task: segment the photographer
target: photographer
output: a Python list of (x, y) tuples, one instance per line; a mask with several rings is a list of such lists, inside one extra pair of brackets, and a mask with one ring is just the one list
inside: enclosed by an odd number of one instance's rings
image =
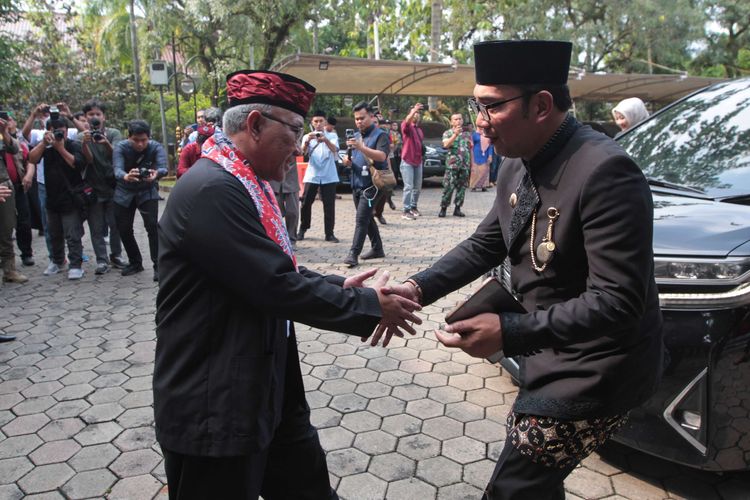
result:
[(150, 139), (151, 130), (149, 124), (142, 120), (133, 120), (128, 125), (128, 139), (114, 146), (113, 160), (116, 182), (114, 197), (115, 218), (121, 239), (130, 263), (121, 271), (124, 277), (143, 271), (142, 258), (133, 230), (133, 226), (136, 209), (140, 212), (148, 235), (150, 256), (154, 266), (153, 280), (158, 282), (157, 257), (158, 179), (167, 174), (166, 150), (157, 142)]
[(29, 162), (37, 164), (43, 159), (45, 170), (47, 232), (51, 248), (51, 260), (44, 274), (48, 276), (57, 274), (64, 265), (66, 242), (68, 249), (68, 259), (70, 264), (68, 279), (77, 280), (83, 278), (82, 259), (82, 241), (83, 231), (81, 209), (77, 204), (73, 190), (83, 184), (82, 173), (85, 166), (85, 161), (80, 144), (67, 138), (67, 123), (56, 110), (52, 110), (43, 139), (30, 151)]
[[(89, 127), (80, 134), (83, 153), (88, 162), (85, 178), (96, 194), (97, 202), (88, 207), (88, 224), (91, 234), (91, 239), (97, 262), (95, 274), (103, 274), (107, 272), (110, 264), (119, 269), (125, 268), (125, 264), (121, 257), (122, 250), (121, 243), (115, 220), (113, 202), (115, 183), (114, 169), (112, 163), (113, 145), (122, 140), (122, 135), (118, 129), (105, 127), (105, 105), (97, 100), (90, 100), (84, 104), (83, 111)], [(105, 233), (109, 227), (111, 253), (108, 256)]]
[[(26, 139), (30, 149), (43, 142), (46, 131), (46, 126), (51, 114), (64, 119), (65, 113), (69, 113), (69, 107), (61, 102), (53, 106), (43, 103), (37, 105), (27, 119), (22, 128), (22, 139)], [(47, 195), (44, 162), (43, 157), (36, 165), (36, 176), (37, 184), (36, 189), (39, 205), (39, 215), (44, 233), (50, 264), (53, 264), (52, 253), (52, 245), (49, 237), (46, 207)], [(79, 130), (77, 123), (75, 127), (68, 127), (67, 132), (67, 140), (76, 141)], [(41, 123), (40, 128), (33, 128), (36, 122)], [(47, 268), (53, 269), (52, 265)]]
[(303, 181), (305, 186), (304, 191), (304, 197), (301, 209), (301, 221), (299, 231), (297, 236), (299, 240), (304, 239), (305, 233), (311, 226), (311, 207), (315, 200), (319, 187), (323, 204), (325, 241), (336, 243), (340, 241), (334, 236), (336, 187), (339, 181), (335, 162), (338, 151), (339, 140), (335, 131), (329, 132), (325, 131), (326, 119), (325, 114), (321, 111), (314, 111), (311, 122), (314, 130), (303, 137), (301, 149), (309, 158)]
[(353, 268), (359, 264), (358, 259), (364, 245), (365, 238), (369, 237), (372, 246), (371, 250), (361, 256), (363, 260), (385, 257), (384, 250), (378, 227), (372, 215), (372, 209), (383, 195), (373, 184), (369, 170), (370, 161), (374, 167), (381, 170), (388, 168), (387, 157), (389, 150), (389, 139), (387, 133), (375, 125), (373, 111), (369, 104), (360, 101), (353, 109), (355, 124), (359, 130), (357, 134), (352, 129), (347, 129), (346, 142), (349, 151), (343, 161), (346, 166), (351, 168), (351, 183), (353, 198), (356, 209), (355, 228), (351, 249), (343, 264)]

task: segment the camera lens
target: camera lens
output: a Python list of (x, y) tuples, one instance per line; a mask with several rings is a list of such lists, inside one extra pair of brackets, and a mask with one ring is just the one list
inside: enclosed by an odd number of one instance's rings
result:
[(55, 130), (53, 133), (55, 140), (62, 140), (64, 137), (64, 132), (61, 130)]

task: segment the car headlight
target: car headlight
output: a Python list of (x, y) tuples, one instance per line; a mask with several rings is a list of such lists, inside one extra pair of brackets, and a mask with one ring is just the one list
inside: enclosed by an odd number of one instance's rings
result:
[[(655, 277), (658, 284), (673, 291), (659, 294), (660, 303), (663, 308), (693, 309), (698, 308), (724, 309), (750, 305), (750, 257), (736, 257), (723, 259), (705, 259), (655, 258)], [(690, 292), (679, 292), (681, 286), (690, 286)], [(703, 286), (707, 291), (700, 291)]]
[(655, 262), (655, 278), (660, 279), (691, 280), (735, 280), (741, 277), (750, 270), (750, 260), (729, 260), (701, 262), (697, 261), (661, 261), (657, 259)]

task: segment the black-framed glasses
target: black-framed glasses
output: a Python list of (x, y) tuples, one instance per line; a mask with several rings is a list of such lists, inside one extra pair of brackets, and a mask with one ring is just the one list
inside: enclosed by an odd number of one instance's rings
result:
[(304, 133), (304, 128), (301, 126), (297, 126), (285, 121), (273, 116), (269, 113), (261, 112), (261, 115), (270, 120), (275, 121), (284, 125), (290, 129), (294, 133), (296, 137), (296, 142), (300, 142), (301, 139)]
[(484, 120), (490, 122), (490, 117), (489, 110), (492, 109), (497, 108), (505, 104), (521, 98), (525, 96), (525, 94), (521, 94), (515, 97), (486, 104), (479, 102), (474, 98), (469, 98), (468, 101), (469, 110), (473, 117), (476, 117), (481, 115)]

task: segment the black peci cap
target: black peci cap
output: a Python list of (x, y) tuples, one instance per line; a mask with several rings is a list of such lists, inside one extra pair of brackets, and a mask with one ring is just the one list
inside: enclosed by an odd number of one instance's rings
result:
[(567, 84), (572, 48), (571, 42), (557, 41), (529, 40), (497, 40), (478, 43), (474, 45), (474, 51), (476, 83), (482, 85), (533, 85), (537, 84), (558, 85)]

